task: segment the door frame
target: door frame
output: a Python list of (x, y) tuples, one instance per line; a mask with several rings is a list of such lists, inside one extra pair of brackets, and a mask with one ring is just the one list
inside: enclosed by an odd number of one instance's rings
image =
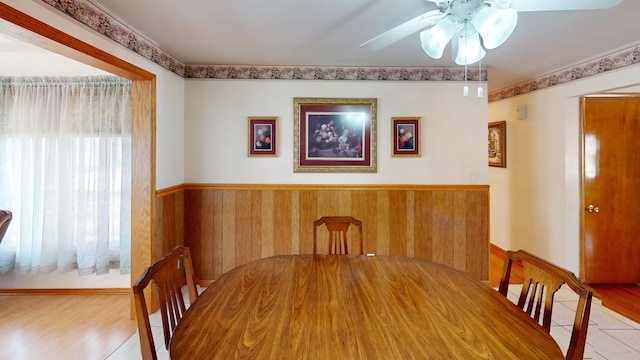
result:
[[(76, 38), (3, 3), (0, 3), (0, 32), (34, 45), (132, 81), (131, 117), (132, 125), (132, 138), (131, 237), (131, 285), (136, 280), (139, 274), (152, 263), (155, 240), (155, 197), (156, 119), (156, 79), (155, 75)], [(132, 296), (131, 317), (135, 316)]]

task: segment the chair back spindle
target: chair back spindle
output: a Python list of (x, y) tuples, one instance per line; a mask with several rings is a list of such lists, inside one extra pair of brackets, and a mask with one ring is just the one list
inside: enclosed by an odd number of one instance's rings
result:
[[(358, 240), (358, 248), (359, 254), (363, 254), (363, 241), (362, 222), (350, 216), (326, 216), (314, 221), (314, 232), (313, 253), (317, 254), (318, 232), (318, 228), (325, 224), (329, 234), (328, 239), (328, 254), (349, 254), (349, 240), (347, 234), (351, 225), (353, 225), (357, 228)], [(352, 236), (352, 246), (355, 242)]]
[(167, 349), (173, 332), (181, 319), (188, 309), (182, 294), (182, 287), (186, 282), (190, 305), (194, 302), (198, 295), (194, 279), (194, 273), (189, 248), (185, 247), (176, 247), (167, 255), (145, 270), (133, 286), (136, 313), (143, 360), (157, 359), (149, 318), (148, 304), (145, 298), (145, 290), (152, 283), (154, 284), (160, 309), (165, 345)]
[(583, 358), (593, 292), (585, 285), (571, 272), (525, 251), (507, 251), (502, 276), (499, 287), (499, 292), (507, 297), (512, 264), (516, 261), (521, 262), (524, 270), (524, 282), (516, 304), (546, 330), (550, 333), (554, 296), (564, 283), (579, 296), (571, 337), (565, 359), (577, 360)]

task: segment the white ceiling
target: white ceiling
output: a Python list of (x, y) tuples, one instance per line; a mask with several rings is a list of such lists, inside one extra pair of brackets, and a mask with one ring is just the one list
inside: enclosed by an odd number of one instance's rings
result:
[[(170, 54), (188, 64), (225, 65), (372, 66), (394, 66), (445, 67), (454, 66), (449, 45), (441, 59), (435, 60), (428, 57), (420, 47), (419, 34), (415, 33), (383, 49), (373, 50), (359, 47), (362, 43), (406, 21), (435, 8), (435, 4), (424, 0), (324, 0), (320, 1), (288, 0), (253, 1), (245, 0), (184, 0), (180, 2), (165, 0), (90, 0), (144, 35)], [(640, 42), (640, 0), (626, 0), (620, 5), (611, 9), (568, 11), (520, 12), (516, 29), (506, 43), (494, 50), (489, 50), (481, 65), (489, 70), (489, 91), (504, 88), (614, 51)]]

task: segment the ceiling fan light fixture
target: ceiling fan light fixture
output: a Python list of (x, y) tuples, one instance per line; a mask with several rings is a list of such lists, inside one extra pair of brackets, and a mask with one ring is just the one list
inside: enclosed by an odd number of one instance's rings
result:
[(515, 28), (518, 20), (518, 12), (512, 8), (500, 9), (488, 6), (484, 6), (473, 16), (472, 23), (482, 37), (483, 42), (485, 49), (493, 49), (499, 46), (507, 40)]
[(422, 48), (426, 54), (435, 59), (439, 59), (442, 56), (444, 49), (455, 33), (456, 31), (456, 25), (449, 17), (445, 17), (434, 26), (427, 30), (421, 32), (420, 37)]
[(468, 33), (461, 32), (459, 36), (457, 54), (454, 62), (459, 65), (468, 65), (479, 61), (487, 54), (481, 45), (479, 32), (473, 31)]

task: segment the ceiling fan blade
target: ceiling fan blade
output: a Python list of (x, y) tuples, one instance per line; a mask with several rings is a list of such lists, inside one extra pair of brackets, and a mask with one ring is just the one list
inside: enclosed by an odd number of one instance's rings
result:
[(579, 10), (598, 9), (611, 8), (620, 4), (624, 0), (513, 0), (510, 6), (520, 12), (527, 11), (547, 11), (570, 10)]
[(434, 25), (439, 20), (443, 18), (444, 14), (439, 10), (431, 10), (400, 25), (371, 39), (360, 45), (362, 47), (373, 49), (380, 49), (389, 45), (426, 27)]

